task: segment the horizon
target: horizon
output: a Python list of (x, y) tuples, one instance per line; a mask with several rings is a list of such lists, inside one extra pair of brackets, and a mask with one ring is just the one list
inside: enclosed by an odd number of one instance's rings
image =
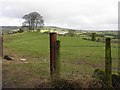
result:
[[(61, 27), (55, 26), (44, 26), (47, 27), (52, 27), (64, 29), (70, 30), (69, 29), (77, 31), (120, 31), (117, 29), (97, 29), (99, 30), (91, 29), (80, 29), (68, 28)], [(0, 26), (1, 29), (0, 29), (2, 32), (2, 27), (23, 27), (21, 26)]]

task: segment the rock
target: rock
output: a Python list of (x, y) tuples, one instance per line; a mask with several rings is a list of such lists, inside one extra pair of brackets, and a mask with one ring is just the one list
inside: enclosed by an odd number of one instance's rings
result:
[(105, 72), (103, 70), (97, 69), (93, 72), (95, 73), (91, 76), (98, 79), (103, 80), (105, 79)]
[(118, 75), (112, 74), (112, 81), (113, 87), (118, 88), (120, 88), (120, 76)]
[[(105, 72), (102, 70), (98, 69), (97, 68), (94, 72), (93, 76), (91, 77), (99, 79), (100, 80), (105, 81)], [(115, 74), (112, 74), (112, 86), (115, 88), (120, 88), (120, 76)], [(105, 82), (104, 81), (104, 83), (105, 83)]]
[(10, 55), (6, 55), (5, 54), (4, 59), (9, 60), (13, 60), (12, 57), (8, 56)]

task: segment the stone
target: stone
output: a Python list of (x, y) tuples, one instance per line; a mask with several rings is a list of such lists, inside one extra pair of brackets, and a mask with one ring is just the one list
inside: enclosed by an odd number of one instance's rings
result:
[(5, 54), (4, 59), (9, 60), (13, 60), (12, 57), (8, 56), (10, 55), (6, 55)]
[[(97, 69), (96, 69), (93, 74), (92, 77), (103, 81), (104, 83), (105, 79), (105, 72), (103, 70)], [(113, 88), (120, 88), (120, 76), (115, 74), (112, 74), (112, 84)]]

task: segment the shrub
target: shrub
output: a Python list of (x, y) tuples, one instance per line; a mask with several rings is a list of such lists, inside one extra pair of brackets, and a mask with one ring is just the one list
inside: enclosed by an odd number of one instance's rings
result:
[(18, 33), (21, 33), (25, 31), (21, 29), (19, 29)]
[(92, 33), (92, 35), (90, 36), (92, 36), (91, 40), (94, 41), (96, 40), (96, 33)]

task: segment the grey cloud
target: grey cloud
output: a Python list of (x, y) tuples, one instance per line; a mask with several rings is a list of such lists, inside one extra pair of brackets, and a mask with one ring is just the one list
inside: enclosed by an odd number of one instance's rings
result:
[[(39, 12), (43, 16), (45, 20), (45, 24), (48, 25), (52, 25), (68, 27), (79, 28), (92, 27), (90, 28), (97, 27), (99, 28), (102, 27), (98, 25), (106, 24), (110, 25), (113, 24), (117, 24), (117, 4), (118, 0), (13, 0), (7, 1), (9, 0), (4, 0), (0, 3), (2, 3), (2, 13), (0, 16), (0, 18), (4, 17), (9, 18), (7, 17), (11, 18), (11, 21), (13, 18), (17, 18), (22, 19), (22, 16), (30, 12), (35, 11)], [(106, 25), (102, 25), (106, 27), (108, 26)], [(116, 26), (115, 27), (116, 29)]]

